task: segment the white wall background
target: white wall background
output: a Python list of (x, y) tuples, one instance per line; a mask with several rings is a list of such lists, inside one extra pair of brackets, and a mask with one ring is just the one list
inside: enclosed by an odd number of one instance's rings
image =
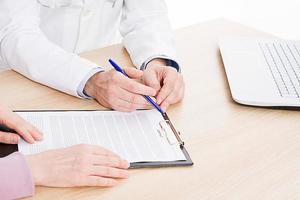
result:
[(234, 20), (243, 24), (251, 26), (263, 31), (268, 32), (283, 38), (290, 39), (296, 39), (300, 40), (300, 0), (165, 0), (168, 6), (170, 18), (173, 28), (177, 28), (215, 18), (222, 17)]

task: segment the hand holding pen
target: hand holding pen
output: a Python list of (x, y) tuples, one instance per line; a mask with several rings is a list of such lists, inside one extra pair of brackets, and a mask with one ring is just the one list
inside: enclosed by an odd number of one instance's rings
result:
[[(147, 95), (143, 95), (144, 98), (158, 111), (163, 115), (165, 114), (165, 111), (162, 110), (158, 104), (156, 104), (156, 102)], [(125, 76), (129, 78), (130, 78), (122, 68), (111, 59), (109, 59), (109, 63), (113, 66), (115, 70), (121, 73)]]
[(137, 109), (144, 109), (149, 107), (149, 103), (142, 95), (155, 96), (157, 92), (152, 88), (143, 84), (138, 81), (143, 77), (143, 71), (131, 67), (129, 68), (124, 68), (124, 70), (131, 78), (125, 76), (114, 69), (99, 72), (92, 76), (87, 82), (84, 89), (84, 94), (91, 97), (95, 98), (100, 104), (108, 108), (111, 108), (115, 110), (125, 112), (129, 112), (133, 111)]

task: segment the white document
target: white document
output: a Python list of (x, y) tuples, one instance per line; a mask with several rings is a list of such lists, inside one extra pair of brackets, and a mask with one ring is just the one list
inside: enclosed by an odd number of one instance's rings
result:
[(19, 151), (25, 154), (33, 154), (52, 149), (56, 149), (71, 146), (77, 144), (90, 144), (99, 145), (108, 149), (116, 153), (129, 162), (146, 162), (187, 160), (181, 150), (176, 138), (169, 126), (163, 125), (163, 130), (159, 123), (164, 120), (160, 113), (155, 110), (144, 110), (130, 113), (125, 113), (114, 111), (58, 111), (36, 112), (18, 112), (24, 119), (30, 122), (41, 130), (44, 134), (43, 141), (33, 144), (29, 144), (22, 140), (18, 145)]

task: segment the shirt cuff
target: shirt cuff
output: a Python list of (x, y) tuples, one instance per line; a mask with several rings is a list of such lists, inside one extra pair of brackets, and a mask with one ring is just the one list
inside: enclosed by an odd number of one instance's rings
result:
[(94, 75), (99, 72), (101, 72), (105, 70), (99, 67), (96, 68), (93, 68), (84, 78), (80, 83), (77, 89), (77, 93), (79, 97), (87, 99), (94, 99), (88, 95), (84, 93), (84, 88), (88, 80)]
[(179, 72), (181, 72), (181, 69), (178, 63), (178, 62), (167, 56), (163, 55), (155, 55), (157, 56), (153, 56), (149, 58), (144, 62), (140, 68), (141, 70), (145, 70), (149, 62), (150, 62), (155, 59), (159, 58), (167, 60), (166, 61), (166, 65), (172, 67), (173, 67)]

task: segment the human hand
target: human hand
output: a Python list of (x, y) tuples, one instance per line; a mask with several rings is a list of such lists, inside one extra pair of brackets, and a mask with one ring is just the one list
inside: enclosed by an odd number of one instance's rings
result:
[(155, 59), (148, 63), (147, 67), (144, 72), (143, 79), (146, 85), (151, 87), (155, 89), (157, 93), (156, 98), (157, 102), (165, 112), (169, 105), (176, 103), (182, 100), (184, 96), (185, 86), (182, 74), (178, 73), (176, 69), (172, 67), (166, 65), (165, 59)]
[(66, 187), (89, 186), (99, 186), (108, 187), (116, 185), (118, 179), (128, 178), (129, 174), (128, 171), (129, 163), (113, 153), (99, 146), (93, 145), (86, 145), (82, 144), (62, 149), (52, 150), (33, 155), (28, 156), (29, 165), (32, 172), (35, 184), (36, 185), (55, 187)]
[(26, 141), (29, 143), (33, 143), (36, 141), (42, 140), (42, 134), (39, 130), (29, 123), (24, 120), (20, 116), (1, 105), (0, 106), (0, 125), (3, 125), (11, 129), (16, 131), (18, 133), (13, 133), (1, 132), (0, 130), (0, 143), (13, 144), (17, 144), (20, 140), (20, 136)]
[(125, 112), (129, 112), (133, 111), (137, 109), (141, 109), (146, 108), (149, 104), (142, 95), (154, 96), (156, 93), (154, 89), (139, 82), (140, 79), (143, 75), (143, 71), (132, 68), (124, 68), (124, 70), (130, 78), (129, 78), (118, 72), (114, 70), (110, 70), (105, 72), (100, 72), (91, 77), (87, 82), (84, 90), (86, 94), (95, 98), (102, 105), (106, 107)]

